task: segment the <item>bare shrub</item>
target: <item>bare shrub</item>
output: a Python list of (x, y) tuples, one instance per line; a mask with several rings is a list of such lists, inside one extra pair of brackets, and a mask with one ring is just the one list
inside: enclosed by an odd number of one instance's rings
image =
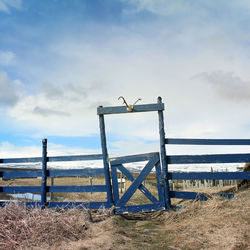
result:
[(74, 241), (85, 238), (87, 235), (87, 230), (89, 227), (89, 216), (85, 210), (72, 209), (70, 210), (64, 210), (46, 209), (42, 210), (38, 208), (29, 209), (25, 206), (18, 203), (11, 202), (6, 207), (0, 208), (0, 249), (17, 249), (30, 248), (36, 246), (41, 246), (41, 244), (49, 246), (57, 244), (63, 241)]

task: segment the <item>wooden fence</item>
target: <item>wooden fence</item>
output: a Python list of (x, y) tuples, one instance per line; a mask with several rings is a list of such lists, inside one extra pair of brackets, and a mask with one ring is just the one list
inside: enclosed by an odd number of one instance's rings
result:
[[(250, 154), (211, 154), (209, 155), (166, 155), (166, 162), (165, 179), (167, 183), (170, 180), (237, 180), (250, 179), (250, 172), (185, 172), (168, 172), (168, 164), (201, 164), (224, 163), (243, 163), (250, 162)], [(165, 144), (170, 145), (220, 145), (250, 145), (250, 140), (246, 139), (240, 139), (242, 140), (234, 139), (181, 139), (165, 138)], [(205, 195), (194, 192), (172, 191), (168, 189), (166, 195), (167, 199), (166, 200), (170, 202), (167, 206), (171, 205), (169, 197), (171, 198), (192, 199), (200, 199), (207, 200), (207, 197)], [(233, 196), (230, 194), (224, 194), (224, 196), (231, 197)]]
[[(11, 193), (41, 193), (41, 202), (26, 202), (27, 206), (56, 207), (72, 208), (77, 206), (92, 209), (96, 209), (101, 207), (111, 208), (114, 204), (116, 213), (148, 211), (162, 209), (170, 210), (171, 206), (171, 198), (190, 199), (199, 199), (206, 200), (208, 196), (196, 192), (176, 191), (171, 191), (169, 185), (169, 181), (174, 180), (241, 180), (243, 179), (250, 180), (250, 172), (170, 172), (167, 165), (174, 164), (201, 164), (224, 163), (243, 163), (250, 162), (250, 154), (222, 154), (200, 155), (168, 155), (166, 146), (171, 144), (180, 145), (250, 145), (250, 140), (245, 139), (239, 140), (234, 139), (230, 140), (220, 139), (181, 139), (165, 138), (163, 111), (165, 106), (160, 97), (156, 104), (136, 105), (130, 110), (123, 106), (113, 107), (100, 107), (96, 110), (99, 117), (100, 132), (102, 149), (102, 154), (92, 155), (61, 156), (47, 157), (47, 140), (43, 139), (43, 144), (42, 157), (0, 159), (0, 164), (19, 163), (31, 163), (42, 162), (42, 170), (8, 171), (1, 171), (0, 176), (4, 179), (17, 178), (42, 177), (41, 186), (4, 186), (0, 187), (0, 192)], [(151, 112), (158, 111), (160, 143), (160, 152), (138, 155), (119, 157), (115, 159), (109, 159), (107, 147), (105, 130), (104, 115), (113, 114), (125, 114), (141, 112)], [(107, 196), (107, 200), (102, 202), (60, 202), (47, 201), (47, 193), (52, 193), (55, 192), (106, 192)], [(47, 186), (47, 178), (73, 176), (95, 176), (98, 175), (104, 175), (105, 181), (105, 185), (65, 186)], [(84, 161), (87, 160), (103, 160), (103, 169), (77, 169), (57, 170), (47, 169), (47, 162), (80, 161)], [(154, 167), (156, 169), (156, 173), (158, 197), (156, 198), (143, 184), (143, 182)], [(138, 189), (153, 203), (134, 206), (125, 205)], [(128, 163), (137, 162), (143, 160), (148, 162), (136, 178), (124, 167), (123, 163)], [(119, 189), (117, 172), (119, 169), (132, 183), (130, 187), (124, 192), (122, 197), (119, 196)], [(229, 198), (233, 195), (226, 194), (221, 194)], [(3, 205), (7, 203), (3, 202)]]
[[(31, 207), (38, 206), (43, 208), (46, 206), (51, 208), (54, 207), (61, 207), (66, 208), (79, 207), (79, 208), (83, 207), (91, 209), (97, 209), (103, 207), (109, 208), (113, 205), (108, 201), (102, 202), (47, 202), (47, 193), (56, 193), (79, 192), (107, 192), (107, 185), (91, 185), (79, 186), (81, 185), (73, 186), (69, 186), (65, 185), (61, 186), (47, 186), (47, 177), (63, 177), (86, 176), (92, 176), (105, 175), (104, 169), (71, 169), (59, 170), (47, 169), (47, 163), (50, 162), (78, 161), (97, 160), (103, 160), (102, 154), (90, 155), (59, 156), (51, 157), (47, 157), (47, 140), (44, 138), (43, 143), (42, 157), (24, 158), (18, 158), (0, 159), (0, 164), (21, 163), (35, 163), (39, 162), (42, 163), (42, 170), (24, 170), (20, 171), (12, 170), (4, 171), (0, 172), (0, 176), (2, 179), (25, 178), (31, 178), (42, 177), (41, 186), (0, 186), (0, 192), (9, 193), (41, 193), (41, 202), (26, 202), (27, 207)], [(6, 201), (1, 203), (4, 205), (9, 202)]]

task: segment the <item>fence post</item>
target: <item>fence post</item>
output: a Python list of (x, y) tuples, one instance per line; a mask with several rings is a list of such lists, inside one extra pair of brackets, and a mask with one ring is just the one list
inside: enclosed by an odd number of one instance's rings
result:
[[(104, 115), (100, 113), (99, 118), (99, 122), (101, 141), (102, 151), (104, 168), (104, 172), (106, 184), (107, 192), (107, 201), (109, 205), (114, 205), (112, 193), (112, 188), (111, 183), (109, 166), (108, 159), (108, 155), (106, 138), (105, 129)], [(100, 107), (102, 107), (101, 105)]]
[(43, 139), (42, 142), (43, 146), (42, 155), (42, 175), (41, 192), (41, 205), (42, 209), (44, 209), (46, 205), (47, 200), (46, 199), (47, 180), (47, 139)]
[[(162, 170), (164, 178), (164, 194), (165, 206), (167, 210), (169, 210), (171, 206), (171, 202), (169, 194), (169, 189), (168, 170), (167, 159), (166, 152), (165, 141), (165, 137), (164, 122), (163, 111), (161, 110), (158, 111), (159, 122), (159, 126), (160, 142), (160, 150), (161, 160)], [(161, 104), (162, 102), (162, 98), (160, 97), (158, 97), (158, 104)]]
[[(54, 177), (50, 177), (50, 185), (51, 187), (54, 186)], [(53, 192), (50, 192), (50, 201), (52, 201), (54, 197)]]

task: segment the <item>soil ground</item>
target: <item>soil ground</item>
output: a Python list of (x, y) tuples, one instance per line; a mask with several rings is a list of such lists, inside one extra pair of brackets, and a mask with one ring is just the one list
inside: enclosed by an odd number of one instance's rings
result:
[(182, 210), (176, 211), (167, 212), (163, 211), (148, 213), (134, 214), (125, 216), (117, 215), (112, 216), (101, 222), (93, 223), (90, 228), (89, 236), (76, 242), (64, 242), (50, 249), (79, 249), (151, 249), (210, 249), (222, 249), (243, 250), (250, 249), (250, 193), (248, 188), (235, 194), (234, 198), (230, 200), (223, 198), (215, 197), (207, 201), (181, 201)]

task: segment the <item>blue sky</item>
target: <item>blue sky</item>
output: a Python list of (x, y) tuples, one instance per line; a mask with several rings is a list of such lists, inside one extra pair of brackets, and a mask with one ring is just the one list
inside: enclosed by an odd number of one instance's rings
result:
[[(158, 96), (162, 96), (166, 106), (165, 116), (166, 132), (169, 137), (220, 138), (250, 138), (250, 59), (250, 25), (250, 2), (245, 0), (235, 1), (222, 1), (115, 0), (42, 0), (0, 0), (0, 157), (14, 157), (21, 154), (32, 155), (40, 154), (41, 138), (48, 138), (51, 154), (86, 153), (100, 152), (100, 145), (98, 119), (96, 108), (100, 105), (107, 106), (122, 105), (117, 99), (121, 94), (131, 103), (141, 96), (143, 103), (155, 103)], [(158, 151), (158, 127), (156, 114), (107, 116), (106, 125), (110, 150), (115, 154)]]

